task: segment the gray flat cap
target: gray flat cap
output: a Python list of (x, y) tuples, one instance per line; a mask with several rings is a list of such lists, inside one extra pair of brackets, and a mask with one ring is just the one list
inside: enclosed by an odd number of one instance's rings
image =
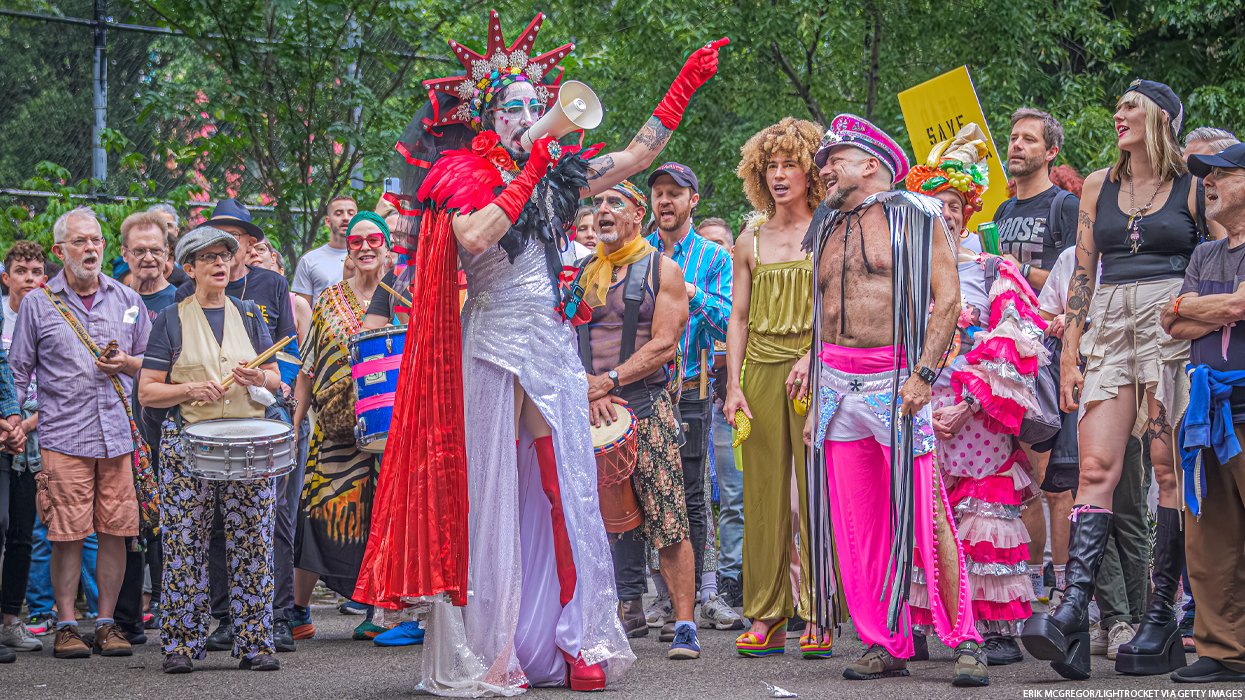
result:
[(238, 249), (238, 242), (233, 235), (223, 230), (207, 225), (196, 228), (180, 237), (176, 245), (175, 256), (178, 264), (185, 264), (192, 261), (193, 256), (200, 251), (213, 245), (220, 243), (224, 243), (231, 253), (236, 253)]

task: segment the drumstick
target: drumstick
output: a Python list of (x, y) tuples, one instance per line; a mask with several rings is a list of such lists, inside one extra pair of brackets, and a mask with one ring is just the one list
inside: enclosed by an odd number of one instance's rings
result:
[(708, 378), (707, 374), (708, 356), (708, 348), (702, 348), (700, 354), (700, 362), (701, 372), (699, 380), (699, 398), (703, 400), (707, 397), (707, 384)]
[(378, 283), (380, 287), (393, 296), (400, 304), (409, 308), (412, 306), (412, 302), (397, 291), (386, 284), (383, 281)]
[[(244, 364), (247, 369), (254, 369), (264, 364), (293, 340), (295, 336), (291, 335), (274, 344), (254, 359)], [(222, 389), (229, 389), (235, 381), (234, 376), (231, 374), (221, 382)], [(205, 405), (203, 401), (192, 402), (192, 406), (200, 406)]]

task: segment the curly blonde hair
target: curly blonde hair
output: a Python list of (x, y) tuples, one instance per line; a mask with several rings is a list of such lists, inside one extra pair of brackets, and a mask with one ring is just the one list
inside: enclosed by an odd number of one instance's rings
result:
[(769, 215), (775, 213), (775, 202), (766, 181), (767, 165), (774, 155), (780, 153), (790, 155), (804, 168), (808, 183), (807, 200), (810, 210), (815, 209), (826, 194), (826, 188), (818, 173), (819, 169), (814, 162), (814, 155), (819, 147), (823, 129), (814, 122), (787, 117), (775, 124), (762, 130), (749, 139), (741, 149), (741, 161), (735, 173), (742, 180), (744, 193), (754, 208)]

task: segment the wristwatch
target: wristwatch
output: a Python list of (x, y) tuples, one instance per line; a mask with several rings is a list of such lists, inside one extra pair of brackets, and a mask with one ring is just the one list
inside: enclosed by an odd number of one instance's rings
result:
[(923, 366), (918, 369), (916, 376), (922, 381), (931, 386), (936, 381), (936, 375), (933, 369)]
[(607, 373), (607, 377), (612, 381), (613, 385), (613, 390), (617, 390), (620, 386), (619, 376), (616, 370), (611, 370)]

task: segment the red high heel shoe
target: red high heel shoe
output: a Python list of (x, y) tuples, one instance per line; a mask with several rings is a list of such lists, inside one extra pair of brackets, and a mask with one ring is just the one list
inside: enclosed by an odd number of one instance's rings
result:
[(562, 652), (567, 662), (567, 685), (572, 691), (581, 692), (590, 692), (603, 691), (606, 686), (606, 677), (603, 667), (600, 663), (591, 665), (586, 664), (581, 657), (571, 658), (564, 652)]

